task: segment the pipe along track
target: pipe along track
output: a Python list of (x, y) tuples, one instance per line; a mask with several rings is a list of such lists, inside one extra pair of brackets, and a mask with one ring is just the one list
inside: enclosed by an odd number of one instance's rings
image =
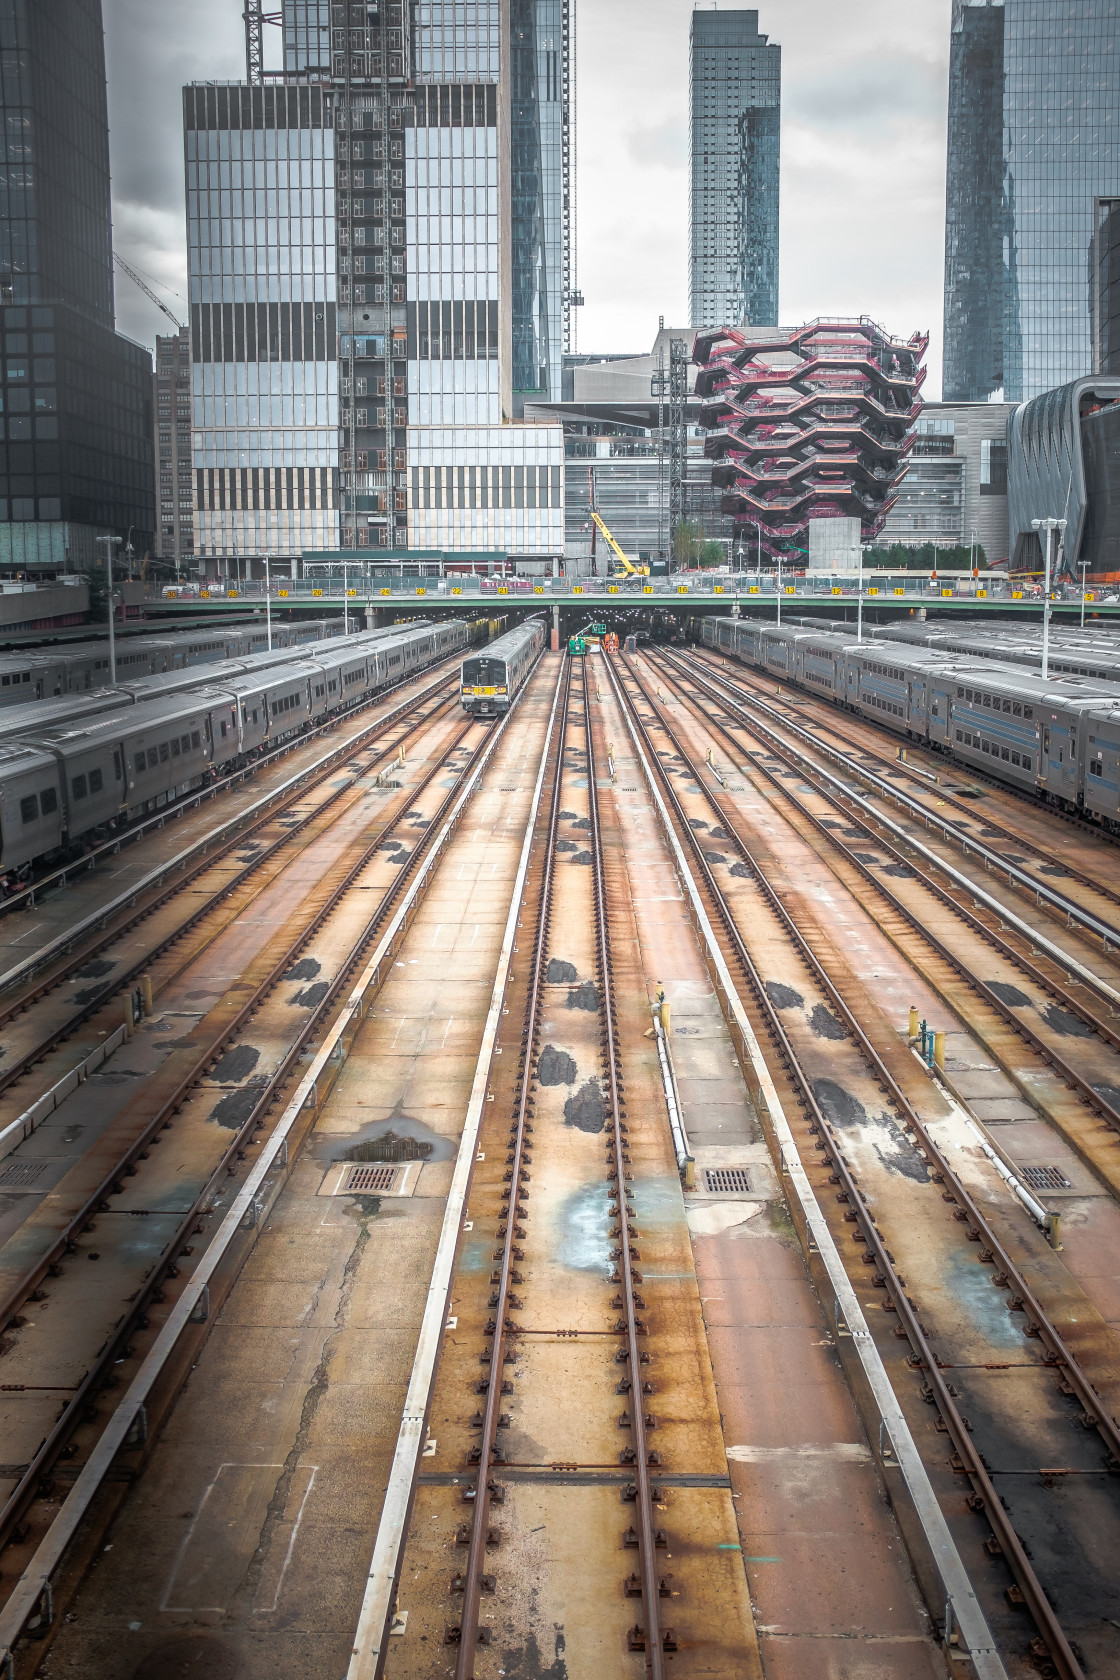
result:
[[(1057, 889), (1043, 883), (975, 838), (964, 835), (951, 823), (908, 795), (888, 779), (873, 772), (847, 754), (829, 745), (758, 696), (722, 676), (719, 682), (736, 690), (738, 698), (756, 710), (765, 724), (784, 729), (796, 737), (802, 745), (830, 759), (852, 776), (857, 776), (912, 816), (933, 827), (956, 846), (972, 851), (997, 873), (1035, 897), (1037, 903), (1062, 916), (1070, 927), (1076, 924), (1102, 941), (1105, 949), (1120, 949), (1120, 930), (1096, 917)], [(1120, 1004), (1120, 996), (1113, 993), (1110, 1000)], [(752, 720), (754, 727), (760, 727), (758, 720)]]
[(734, 960), (749, 984), (770, 1041), (771, 1056), (811, 1120), (810, 1128), (839, 1196), (853, 1216), (877, 1271), (874, 1282), (884, 1290), (912, 1347), (912, 1368), (921, 1371), (972, 1489), (970, 1508), (984, 1515), (1038, 1629), (1039, 1646), (1031, 1651), (1064, 1680), (1083, 1680), (1083, 1670), (1008, 1515), (906, 1289), (841, 1148), (836, 1130), (822, 1109), (740, 931), (733, 912), (651, 741), (650, 723), (662, 732), (687, 766), (777, 920), (852, 1037), (874, 1078), (889, 1095), (905, 1126), (918, 1139), (935, 1181), (959, 1209), (966, 1238), (980, 1242), (979, 1258), (1000, 1268), (998, 1276), (1014, 1292), (1008, 1304), (1026, 1311), (1028, 1333), (1037, 1336), (1045, 1350), (1044, 1359), (1077, 1396), (1108, 1447), (1112, 1463), (1120, 1463), (1120, 1431), (1101, 1406), (1092, 1387), (1030, 1287), (901, 1088), (778, 895), (754, 861), (743, 839), (729, 828), (730, 816), (701, 781), (694, 763), (631, 665), (616, 681), (618, 692), (655, 771)]
[[(798, 698), (818, 708), (811, 721), (844, 745), (849, 769), (862, 777), (867, 776), (873, 764), (879, 768), (873, 773), (890, 787), (892, 777), (902, 776), (916, 789), (931, 795), (969, 821), (983, 820), (982, 838), (1030, 848), (1043, 868), (1058, 861), (1040, 847), (1037, 841), (1013, 831), (938, 781), (934, 782), (907, 759), (890, 759), (844, 731), (843, 723), (863, 725), (869, 732), (877, 732), (876, 719), (852, 716), (825, 697), (798, 686)], [(738, 681), (722, 673), (725, 656), (707, 648), (713, 657), (679, 656), (682, 666), (701, 668), (729, 686), (742, 698), (772, 704), (776, 698), (785, 702), (786, 695), (743, 685), (741, 671), (735, 673)], [(962, 762), (934, 754), (934, 761), (964, 778), (982, 777), (992, 789), (1030, 802), (1038, 813), (1051, 817), (1064, 815), (1058, 807), (1036, 803), (1026, 791), (995, 778), (970, 761)], [(1060, 872), (1114, 905), (1120, 906), (1120, 891), (1062, 858)], [(930, 810), (930, 818), (945, 824), (946, 838), (953, 838), (967, 851), (972, 839), (956, 830), (952, 823)], [(806, 713), (792, 708), (784, 714), (777, 705), (773, 710), (788, 723), (804, 722)], [(1105, 830), (1083, 818), (1088, 833), (1105, 842), (1112, 838)], [(913, 745), (932, 752), (926, 743), (907, 735), (899, 739), (899, 746)], [(829, 744), (817, 737), (820, 751), (829, 752)], [(756, 683), (761, 674), (748, 666), (750, 676)], [(767, 673), (778, 687), (781, 681), (775, 673)]]
[[(917, 867), (915, 853), (923, 851), (920, 844), (878, 813), (872, 812), (831, 775), (799, 757), (771, 731), (760, 725), (746, 710), (689, 669), (682, 674), (712, 700), (738, 714), (742, 726), (767, 744), (773, 755), (827, 799), (848, 823), (858, 824), (873, 844), (916, 875), (930, 892), (963, 923), (1017, 967), (1030, 980), (1088, 1026), (1111, 1049), (1120, 1051), (1120, 1033), (1054, 976), (1045, 972), (997, 929), (955, 897), (932, 874)], [(750, 767), (773, 783), (814, 827), (968, 985), (1118, 1134), (1120, 1130), (1120, 1108), (1112, 1102), (987, 984), (972, 972), (845, 842), (800, 805), (764, 761), (755, 758)], [(705, 718), (705, 726), (722, 734), (736, 761), (741, 748), (713, 718)], [(959, 885), (971, 894), (983, 891), (961, 876)], [(1057, 964), (1061, 954), (1046, 953)], [(1036, 1100), (1029, 1091), (1026, 1098), (1034, 1104)]]
[[(0, 1028), (22, 1017), (73, 979), (91, 962), (167, 905), (260, 831), (279, 821), (285, 825), (254, 857), (193, 903), (187, 916), (97, 991), (4, 1067), (0, 1075), (0, 1094), (12, 1087), (33, 1067), (140, 976), (148, 965), (179, 941), (281, 851), (319, 822), (350, 789), (350, 783), (326, 789), (313, 808), (288, 820), (283, 813), (303, 801), (341, 768), (359, 776), (391, 755), (453, 705), (458, 690), (448, 694), (446, 676), (363, 729), (360, 734), (258, 801), (255, 808), (234, 817), (122, 896), (122, 901), (131, 911), (0, 1011)], [(112, 905), (86, 918), (89, 923), (103, 929), (112, 912)], [(364, 766), (347, 763), (374, 746), (374, 759)], [(383, 746), (370, 738), (403, 725)], [(155, 893), (138, 904), (148, 883), (155, 881)], [(426, 710), (419, 710), (434, 695), (436, 703)]]
[[(185, 1241), (204, 1230), (203, 1222), (228, 1193), (228, 1180), (237, 1174), (250, 1146), (260, 1141), (271, 1110), (278, 1105), (309, 1044), (325, 1026), (363, 956), (378, 937), (410, 881), (415, 880), (450, 808), (473, 783), (470, 764), (488, 759), (499, 735), (483, 732), (461, 779), (443, 796), (422, 835), (363, 925), (359, 936), (340, 957), (335, 978), (294, 1037), (278, 1068), (260, 1088), (252, 1107), (164, 1248), (162, 1258), (139, 1286), (74, 1392), (67, 1396), (59, 1415), (0, 1512), (0, 1547), (50, 1526), (46, 1509), (36, 1521), (33, 1506), (50, 1493), (51, 1472), (84, 1422), (98, 1393), (119, 1380), (113, 1365), (141, 1358), (152, 1303), (164, 1301), (169, 1282), (181, 1276)], [(171, 1128), (194, 1088), (247, 1023), (262, 1009), (301, 951), (320, 930), (407, 813), (403, 811), (368, 844), (362, 844), (327, 897), (218, 1036), (204, 1047), (189, 1071), (52, 1242), (9, 1291), (0, 1306), (0, 1320), (10, 1323), (29, 1296), (42, 1301), (48, 1280), (66, 1278), (68, 1257), (82, 1255), (81, 1237), (95, 1228), (97, 1216), (111, 1210), (111, 1200), (138, 1171), (160, 1133)], [(432, 768), (410, 792), (411, 809), (445, 767), (447, 755), (480, 725), (467, 718), (452, 746), (439, 751)]]
[[(601, 1040), (608, 1113), (608, 1163), (610, 1236), (618, 1245), (611, 1251), (619, 1293), (613, 1305), (624, 1313), (615, 1328), (622, 1341), (615, 1361), (624, 1371), (617, 1392), (629, 1395), (628, 1418), (633, 1447), (623, 1456), (633, 1464), (635, 1524), (630, 1533), (637, 1548), (644, 1624), (636, 1624), (629, 1633), (629, 1649), (646, 1652), (646, 1671), (656, 1680), (665, 1680), (665, 1651), (676, 1649), (672, 1630), (661, 1625), (656, 1549), (667, 1542), (655, 1525), (655, 1498), (644, 1399), (653, 1386), (640, 1375), (650, 1356), (641, 1349), (636, 1239), (638, 1235), (631, 1198), (620, 1037), (615, 1015), (609, 921), (596, 776), (596, 760), (585, 673), (581, 671), (582, 724), (585, 737), (597, 983), (601, 1015)], [(517, 1243), (525, 1237), (529, 1206), (531, 1111), (540, 1047), (542, 991), (550, 939), (566, 732), (572, 721), (572, 661), (567, 661), (552, 790), (541, 864), (527, 1001), (522, 1032), (517, 1094), (510, 1132), (506, 1191), (498, 1233), (501, 1238), (489, 1330), (494, 1338), (483, 1356), (488, 1366), (480, 1447), (472, 1453), (477, 1469), (466, 1564), (453, 1587), (463, 1595), (461, 1619), (448, 1628), (448, 1641), (458, 1645), (455, 1680), (473, 1680), (476, 1643), (490, 1634), (478, 1621), (482, 1588), (494, 1589), (485, 1569), (492, 1499), (501, 1498), (499, 1433), (507, 1338), (517, 1330), (509, 1315), (514, 1303), (515, 1262), (525, 1257)]]

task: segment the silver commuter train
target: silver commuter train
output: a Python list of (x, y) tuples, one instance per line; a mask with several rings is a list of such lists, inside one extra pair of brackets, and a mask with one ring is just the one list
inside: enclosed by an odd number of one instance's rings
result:
[(506, 712), (531, 671), (544, 645), (545, 631), (543, 618), (530, 618), (463, 660), (461, 671), (461, 705), (466, 712), (479, 717), (496, 717)]
[(347, 710), (467, 645), (469, 630), (464, 621), (370, 633), (222, 681), (213, 671), (176, 691), (121, 708), (40, 722), (0, 746), (0, 884), (10, 889), (37, 863), (79, 854), (85, 845), (182, 797), (217, 776), (241, 766), (311, 726)]
[(754, 620), (709, 617), (703, 622), (702, 642), (878, 723), (904, 737), (926, 744), (1017, 788), (1094, 819), (1110, 832), (1120, 832), (1120, 683), (1078, 676), (1057, 677), (1046, 681), (1022, 668), (983, 657), (955, 658), (934, 649), (854, 640), (853, 636)]

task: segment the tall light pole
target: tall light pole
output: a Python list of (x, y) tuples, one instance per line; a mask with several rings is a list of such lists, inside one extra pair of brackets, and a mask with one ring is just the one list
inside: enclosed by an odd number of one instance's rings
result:
[(781, 623), (781, 609), (782, 605), (781, 594), (781, 550), (779, 549), (776, 556), (777, 572), (776, 590), (777, 604), (777, 626), (780, 627)]
[(349, 632), (348, 621), (348, 562), (344, 562), (344, 636), (348, 636)]
[(1048, 681), (1049, 632), (1051, 611), (1050, 598), (1051, 593), (1052, 549), (1053, 534), (1057, 531), (1064, 532), (1067, 523), (1065, 519), (1046, 518), (1032, 520), (1032, 527), (1036, 532), (1046, 532), (1044, 578), (1044, 599), (1042, 649), (1042, 680)]
[(859, 565), (857, 587), (857, 641), (862, 641), (863, 630), (862, 619), (863, 573), (863, 548), (861, 542), (859, 553)]
[(96, 539), (97, 545), (106, 545), (107, 564), (108, 620), (110, 668), (110, 684), (115, 686), (117, 681), (115, 647), (115, 631), (113, 585), (113, 548), (122, 544), (122, 537), (107, 534)]
[(270, 570), (270, 557), (267, 553), (264, 558), (265, 564), (267, 645), (268, 651), (272, 652), (271, 603)]
[(1086, 586), (1086, 574), (1089, 561), (1083, 561), (1078, 563), (1082, 574), (1081, 585), (1081, 595), (1080, 628), (1084, 630), (1085, 614)]

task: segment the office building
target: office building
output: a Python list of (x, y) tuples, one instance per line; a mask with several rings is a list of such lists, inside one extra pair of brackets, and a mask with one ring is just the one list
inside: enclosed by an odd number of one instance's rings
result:
[(178, 574), (194, 570), (194, 493), (193, 486), (191, 365), (189, 329), (173, 335), (157, 335), (153, 391), (158, 519), (155, 553)]
[(283, 13), (285, 71), (257, 86), (185, 89), (188, 167), (206, 151), (211, 189), (238, 191), (251, 155), (256, 193), (275, 188), (282, 214), (271, 221), (260, 208), (231, 229), (208, 223), (214, 200), (199, 208), (191, 249), (192, 306), (210, 314), (193, 336), (199, 548), (214, 563), (315, 551), (461, 547), (535, 557), (563, 552), (562, 440), (556, 424), (522, 424), (524, 403), (560, 389), (567, 311), (567, 0), (433, 0), (418, 8), (387, 0), (376, 13), (353, 1), (286, 0)]
[(704, 452), (713, 461), (712, 484), (723, 489), (722, 505), (742, 539), (757, 543), (756, 552), (798, 563), (808, 549), (807, 528), (816, 519), (859, 520), (864, 542), (878, 538), (896, 497), (922, 407), (926, 337), (915, 333), (907, 342), (892, 338), (866, 316), (844, 320), (816, 320), (798, 329), (719, 329), (697, 335), (694, 347), (701, 424), (708, 433)]
[(690, 304), (692, 326), (702, 328), (740, 324), (775, 325), (778, 318), (779, 197), (781, 48), (758, 31), (758, 10), (695, 10), (692, 14), (690, 41)]
[(949, 127), (946, 214), (944, 397), (946, 401), (1026, 400), (1086, 375), (1101, 363), (1099, 276), (1101, 202), (1120, 197), (1120, 0), (953, 0), (950, 51)]
[(105, 555), (96, 538), (115, 534), (139, 556), (151, 549), (154, 529), (150, 355), (114, 332), (108, 125), (100, 0), (55, 0), (49, 7), (30, 0), (0, 0), (0, 45), (6, 61), (2, 87), (6, 187), (0, 211), (0, 306), (4, 335), (0, 461), (0, 567), (89, 570)]
[(879, 546), (902, 545), (982, 548), (988, 563), (1005, 560), (1009, 554), (1007, 483), (1007, 427), (1014, 405), (994, 401), (963, 404), (925, 403), (915, 427), (915, 436), (906, 471), (876, 541)]
[(1120, 197), (1098, 199), (1094, 246), (1091, 269), (1094, 316), (1094, 346), (1093, 369), (1096, 373), (1120, 375)]
[(1042, 546), (1033, 525), (1034, 519), (1064, 518), (1066, 522), (1058, 558), (1061, 573), (1079, 582), (1083, 564), (1088, 575), (1120, 575), (1120, 483), (1115, 466), (1120, 456), (1120, 376), (1089, 376), (1047, 392), (1013, 410), (1008, 427), (1008, 489), (1012, 563), (1036, 570), (1043, 562)]

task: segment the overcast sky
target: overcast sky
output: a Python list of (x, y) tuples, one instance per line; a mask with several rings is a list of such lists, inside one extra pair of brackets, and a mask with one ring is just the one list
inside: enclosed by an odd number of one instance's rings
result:
[[(866, 312), (903, 337), (920, 328), (931, 331), (927, 398), (939, 395), (949, 0), (760, 0), (759, 25), (782, 49), (780, 318), (785, 325), (824, 315)], [(578, 280), (588, 302), (577, 314), (580, 350), (641, 351), (649, 348), (661, 313), (669, 324), (687, 324), (688, 142), (688, 36), (692, 0), (572, 0), (577, 7)], [(242, 79), (245, 71), (240, 0), (103, 0), (107, 45), (116, 246), (123, 256), (186, 298), (180, 86), (194, 79)], [(122, 275), (116, 287), (120, 329), (147, 344), (170, 324)], [(185, 319), (185, 303), (167, 301)]]

